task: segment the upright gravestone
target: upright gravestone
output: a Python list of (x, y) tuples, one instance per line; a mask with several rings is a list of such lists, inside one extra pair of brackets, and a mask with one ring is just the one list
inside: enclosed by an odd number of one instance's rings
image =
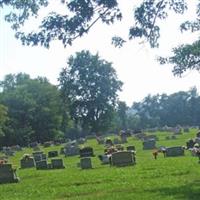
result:
[(42, 161), (37, 161), (36, 164), (36, 168), (37, 170), (48, 169), (48, 167), (47, 160), (40, 160)]
[(17, 177), (16, 170), (12, 168), (12, 165), (10, 164), (1, 164), (0, 167), (0, 183), (15, 183), (19, 182), (19, 177)]
[(133, 153), (128, 151), (123, 151), (119, 152), (116, 152), (111, 155), (111, 165), (116, 166), (120, 166), (118, 167), (124, 166), (133, 165), (134, 163)]
[(148, 139), (150, 140), (145, 140), (143, 143), (143, 150), (150, 150), (156, 148), (156, 141), (153, 139)]
[(135, 146), (127, 146), (127, 151), (135, 151)]
[(30, 168), (35, 167), (35, 163), (34, 158), (29, 155), (30, 154), (25, 154), (20, 161), (21, 167), (21, 169), (28, 168)]
[(94, 156), (93, 148), (91, 147), (83, 147), (85, 148), (80, 149), (80, 157), (90, 157)]
[(58, 155), (58, 151), (49, 151), (48, 154), (49, 159), (50, 158), (59, 156)]
[(61, 169), (65, 168), (63, 162), (64, 161), (60, 158), (56, 158), (55, 160), (55, 158), (51, 160), (51, 165), (53, 169)]
[(81, 157), (80, 162), (81, 169), (91, 169), (92, 167), (92, 165), (91, 158), (87, 157), (83, 158), (82, 159)]
[(65, 156), (72, 156), (79, 155), (79, 150), (80, 150), (78, 146), (75, 146), (71, 145), (73, 146), (68, 146), (64, 147), (64, 151), (63, 149)]
[(185, 155), (184, 154), (184, 149), (180, 146), (175, 146), (177, 147), (172, 147), (166, 148), (166, 157), (181, 156)]
[(46, 154), (45, 154), (41, 151), (37, 152), (34, 152), (32, 153), (35, 161), (36, 162), (43, 160), (46, 160)]

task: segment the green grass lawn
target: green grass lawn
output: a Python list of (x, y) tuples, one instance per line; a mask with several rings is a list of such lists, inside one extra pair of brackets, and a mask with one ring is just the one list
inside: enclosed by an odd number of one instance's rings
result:
[[(109, 199), (118, 200), (130, 199), (141, 200), (179, 200), (183, 199), (188, 200), (200, 200), (200, 165), (197, 158), (191, 156), (190, 152), (186, 151), (185, 156), (177, 157), (164, 158), (162, 154), (159, 154), (158, 159), (154, 161), (151, 150), (142, 150), (142, 142), (133, 138), (129, 138), (127, 146), (132, 144), (136, 146), (137, 154), (137, 164), (133, 166), (119, 168), (101, 164), (97, 156), (92, 158), (93, 169), (87, 170), (82, 170), (76, 166), (79, 161), (79, 157), (77, 156), (64, 158), (64, 156), (59, 156), (63, 158), (66, 169), (52, 170), (20, 169), (16, 170), (20, 178), (20, 182), (12, 184), (0, 184), (0, 200), (30, 200), (34, 199), (41, 200), (66, 200), (105, 200)], [(185, 145), (187, 139), (195, 137), (196, 130), (191, 130), (191, 132), (178, 136), (176, 140), (165, 140), (166, 135), (170, 133), (156, 133), (159, 137), (159, 141), (157, 142), (157, 146), (165, 145), (166, 146), (170, 146)], [(86, 145), (92, 146), (96, 155), (102, 154), (104, 149), (103, 145), (97, 145), (96, 140), (89, 140)], [(29, 149), (25, 149), (23, 152), (19, 152), (8, 161), (19, 167), (19, 161), (23, 154), (33, 152)], [(43, 149), (46, 153), (50, 150), (59, 150), (61, 146), (56, 146)]]

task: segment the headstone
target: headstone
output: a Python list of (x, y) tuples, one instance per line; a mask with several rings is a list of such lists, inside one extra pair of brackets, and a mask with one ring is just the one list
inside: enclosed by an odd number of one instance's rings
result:
[(21, 167), (22, 169), (27, 168), (35, 167), (35, 163), (34, 158), (29, 155), (30, 154), (25, 154), (21, 160), (20, 161)]
[(132, 152), (126, 151), (122, 151), (120, 152), (116, 152), (111, 155), (111, 165), (116, 166), (125, 166), (132, 165), (134, 164), (134, 160), (133, 156), (134, 156)]
[(135, 146), (127, 146), (127, 151), (135, 151)]
[(182, 128), (179, 126), (178, 126), (174, 128), (174, 133), (175, 135), (179, 135), (182, 134)]
[(42, 161), (37, 161), (36, 164), (36, 168), (37, 170), (48, 169), (48, 167), (47, 160), (40, 160)]
[(14, 151), (22, 151), (22, 148), (18, 145), (14, 145), (16, 146), (11, 146), (11, 150)]
[(143, 143), (143, 150), (149, 150), (157, 148), (156, 147), (156, 141), (153, 139), (149, 140), (145, 140)]
[(114, 147), (118, 150), (116, 151), (123, 151), (124, 150), (124, 146), (120, 144), (118, 144)]
[(50, 141), (46, 141), (48, 142), (44, 142), (43, 147), (44, 145), (44, 148), (50, 147), (52, 144), (52, 142)]
[(36, 162), (43, 160), (46, 160), (46, 154), (45, 154), (41, 151), (37, 152), (34, 152), (32, 153), (35, 161)]
[(177, 156), (183, 156), (184, 154), (184, 149), (180, 146), (175, 146), (177, 147), (172, 147), (166, 148), (166, 157)]
[(121, 135), (121, 142), (122, 144), (127, 143), (127, 137), (125, 133)]
[(15, 183), (19, 182), (19, 178), (18, 178), (16, 173), (16, 169), (13, 169), (11, 164), (1, 164), (0, 167), (0, 183)]
[(63, 160), (59, 158), (55, 159), (55, 158), (51, 160), (51, 164), (53, 169), (61, 169), (65, 168), (63, 162)]
[(59, 156), (58, 155), (58, 151), (49, 151), (48, 154), (49, 159), (50, 158)]
[(82, 158), (80, 159), (80, 163), (81, 169), (91, 169), (92, 167), (91, 158), (87, 157)]
[(93, 148), (91, 147), (83, 147), (85, 148), (80, 149), (80, 157), (90, 157), (94, 156)]
[(29, 144), (29, 147), (33, 148), (39, 145), (38, 142), (33, 142)]
[(76, 146), (67, 146), (69, 147), (64, 147), (64, 152), (65, 156), (72, 156), (79, 155), (79, 153), (80, 149)]

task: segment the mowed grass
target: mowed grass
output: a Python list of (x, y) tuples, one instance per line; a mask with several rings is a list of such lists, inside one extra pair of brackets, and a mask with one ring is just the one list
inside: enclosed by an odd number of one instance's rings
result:
[[(103, 145), (98, 145), (96, 140), (88, 140), (85, 146), (92, 146), (96, 156), (92, 158), (93, 169), (89, 170), (82, 170), (76, 166), (80, 159), (78, 156), (63, 158), (65, 157), (61, 155), (64, 161), (66, 168), (57, 170), (18, 169), (17, 172), (20, 178), (20, 182), (16, 184), (0, 184), (0, 200), (26, 200), (39, 199), (44, 200), (48, 199), (53, 200), (108, 200), (122, 200), (126, 199), (145, 200), (178, 200), (182, 199), (193, 200), (200, 200), (200, 165), (198, 162), (198, 158), (191, 156), (190, 152), (186, 151), (185, 156), (177, 157), (164, 158), (162, 154), (159, 154), (158, 159), (154, 161), (151, 150), (142, 150), (142, 142), (133, 138), (128, 138), (128, 143), (124, 146), (132, 145), (136, 145), (137, 155), (137, 164), (129, 167), (111, 167), (108, 165), (101, 165), (97, 155), (102, 154), (104, 149)], [(191, 130), (191, 132), (178, 136), (176, 140), (165, 140), (165, 137), (170, 133), (155, 133), (158, 135), (159, 139), (157, 146), (165, 145), (166, 146), (170, 146), (185, 145), (187, 139), (195, 137), (196, 130)], [(23, 152), (19, 152), (9, 160), (19, 168), (19, 161), (23, 154), (33, 152), (29, 149), (25, 149)], [(50, 150), (60, 150), (61, 145), (43, 149), (46, 153)]]

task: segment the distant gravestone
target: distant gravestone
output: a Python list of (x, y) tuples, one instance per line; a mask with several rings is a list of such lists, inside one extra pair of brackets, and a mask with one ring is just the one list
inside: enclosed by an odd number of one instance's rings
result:
[(38, 142), (33, 142), (29, 144), (29, 147), (33, 148), (39, 145)]
[(55, 159), (55, 158), (51, 160), (51, 165), (53, 169), (61, 169), (65, 168), (63, 162), (63, 160), (59, 158)]
[(180, 146), (175, 146), (177, 147), (172, 147), (166, 148), (166, 157), (177, 156), (183, 156), (184, 154), (184, 149)]
[(94, 156), (93, 148), (91, 147), (83, 147), (85, 148), (80, 149), (80, 157), (90, 157)]
[(37, 152), (34, 152), (32, 153), (35, 161), (36, 162), (43, 160), (46, 160), (46, 154), (45, 154), (41, 151)]
[(135, 151), (135, 146), (127, 146), (127, 151)]
[(91, 158), (87, 157), (83, 158), (82, 159), (81, 157), (80, 162), (81, 169), (91, 169), (92, 167), (92, 165)]
[(126, 134), (122, 134), (121, 137), (121, 143), (123, 144), (128, 142), (127, 139), (127, 138)]
[(17, 177), (16, 170), (17, 169), (13, 169), (11, 164), (1, 164), (0, 167), (0, 183), (15, 183), (19, 182), (19, 177)]
[(22, 148), (18, 145), (14, 145), (16, 146), (11, 146), (11, 150), (14, 151), (22, 151)]
[(44, 142), (43, 147), (44, 145), (44, 148), (50, 147), (52, 144), (52, 142), (50, 141), (46, 141), (48, 142)]
[(36, 168), (37, 170), (48, 169), (48, 167), (47, 160), (40, 160), (42, 161), (37, 161), (36, 164)]
[(123, 151), (124, 150), (124, 146), (120, 144), (118, 144), (114, 147), (118, 150), (116, 151)]
[(128, 151), (122, 151), (120, 152), (116, 152), (111, 155), (111, 165), (116, 166), (124, 166), (133, 165), (134, 163), (133, 153)]
[(143, 150), (150, 150), (156, 148), (156, 141), (153, 139), (149, 139), (151, 140), (145, 140), (143, 143)]
[(35, 163), (34, 158), (27, 154), (26, 153), (20, 161), (21, 169), (28, 168), (30, 168), (35, 167)]
[(50, 158), (59, 156), (58, 155), (58, 151), (49, 151), (48, 154), (49, 159)]
[(72, 156), (79, 155), (79, 150), (81, 150), (77, 147), (79, 146), (68, 146), (64, 147), (64, 152), (65, 156)]

